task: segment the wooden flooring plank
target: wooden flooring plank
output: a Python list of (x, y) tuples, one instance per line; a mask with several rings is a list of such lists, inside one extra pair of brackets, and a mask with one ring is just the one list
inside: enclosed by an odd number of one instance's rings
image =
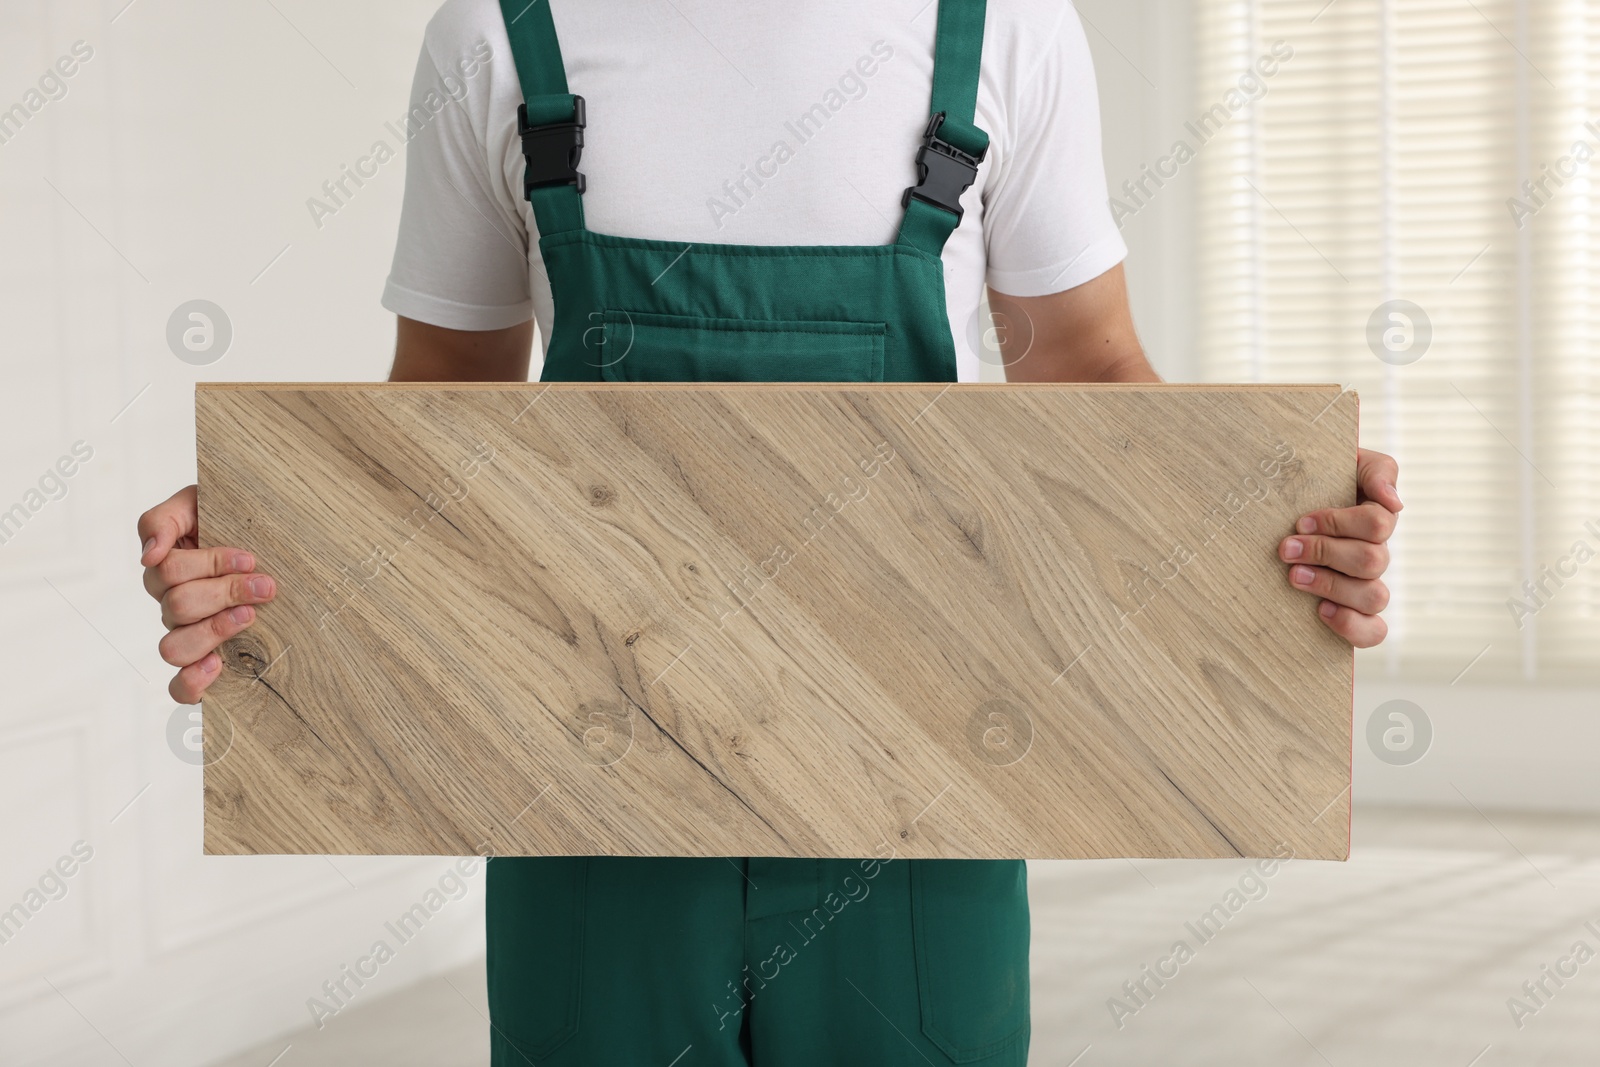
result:
[(540, 854), (858, 856), (1063, 858), (1273, 856), (1344, 858), (1348, 850), (1352, 651), (1315, 618), (1315, 600), (1288, 588), (1275, 545), (1304, 511), (1354, 503), (1357, 397), (1334, 386), (824, 385), (323, 385), (204, 384), (196, 391), (202, 544), (248, 547), (281, 589), (253, 627), (224, 647), (225, 674), (206, 694), (205, 846), (208, 853)]

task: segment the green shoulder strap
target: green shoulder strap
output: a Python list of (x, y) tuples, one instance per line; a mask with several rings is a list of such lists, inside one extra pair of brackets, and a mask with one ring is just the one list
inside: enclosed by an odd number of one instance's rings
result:
[[(931, 106), (931, 115), (944, 114), (934, 137), (974, 160), (982, 160), (989, 143), (989, 135), (974, 125), (985, 17), (985, 0), (939, 0)], [(944, 245), (961, 221), (957, 212), (909, 194), (896, 244), (914, 247), (938, 257)], [(937, 151), (930, 145), (923, 152)]]
[[(501, 8), (524, 97), (528, 124), (534, 126), (574, 122), (577, 98), (568, 91), (563, 62), (550, 8), (550, 0), (501, 0)], [(573, 183), (539, 185), (526, 190), (541, 236), (583, 228), (584, 222), (580, 188)]]

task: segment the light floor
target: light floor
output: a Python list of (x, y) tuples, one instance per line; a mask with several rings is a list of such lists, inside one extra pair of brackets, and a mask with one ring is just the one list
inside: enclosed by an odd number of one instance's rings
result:
[[(1249, 866), (1241, 861), (1032, 863), (1034, 1063), (1043, 1067), (1250, 1067), (1487, 1067), (1600, 1065), (1600, 955), (1583, 965), (1562, 962), (1580, 941), (1600, 951), (1600, 819), (1358, 810), (1352, 860), (1346, 864), (1291, 862), (1230, 898)], [(352, 1010), (324, 1029), (279, 1040), (216, 1067), (327, 1067), (379, 1063), (389, 1067), (480, 1067), (488, 1061), (485, 990), (481, 963)], [(1121, 988), (1168, 955), (1181, 939), (1193, 953), (1162, 986), (1145, 977), (1142, 1003)], [(1202, 940), (1189, 927), (1216, 904), (1235, 907), (1226, 922)], [(1560, 965), (1574, 976), (1558, 981), (1546, 976), (1537, 1003), (1521, 987)], [(1520, 997), (1530, 1010), (1514, 1020), (1507, 998)], [(1117, 1021), (1107, 1003), (1115, 996), (1126, 1005)]]

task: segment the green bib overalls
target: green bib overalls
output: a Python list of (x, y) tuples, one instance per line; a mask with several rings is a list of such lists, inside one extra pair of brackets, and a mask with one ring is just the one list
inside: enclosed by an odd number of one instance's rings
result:
[[(900, 860), (887, 842), (879, 855), (856, 860), (583, 857), (495, 858), (488, 864), (488, 975), (494, 1067), (856, 1067), (963, 1063), (1023, 1067), (1029, 1046), (1028, 913), (1022, 861)], [(555, 303), (542, 378), (546, 381), (954, 381), (957, 367), (946, 312), (941, 250), (960, 221), (959, 196), (974, 178), (989, 137), (973, 125), (984, 18), (984, 0), (940, 0), (930, 121), (897, 240), (889, 246), (769, 246), (685, 244), (596, 234), (584, 228), (579, 158), (585, 120), (582, 99), (569, 93), (548, 1), (501, 0), (526, 104), (520, 125), (528, 165), (525, 182)]]

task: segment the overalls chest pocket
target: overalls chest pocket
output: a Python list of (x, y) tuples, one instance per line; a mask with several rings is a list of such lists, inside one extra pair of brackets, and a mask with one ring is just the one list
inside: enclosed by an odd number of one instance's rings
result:
[(885, 322), (798, 320), (787, 321), (720, 318), (612, 309), (603, 312), (602, 379), (617, 382), (727, 381), (772, 382), (879, 382), (884, 380)]

